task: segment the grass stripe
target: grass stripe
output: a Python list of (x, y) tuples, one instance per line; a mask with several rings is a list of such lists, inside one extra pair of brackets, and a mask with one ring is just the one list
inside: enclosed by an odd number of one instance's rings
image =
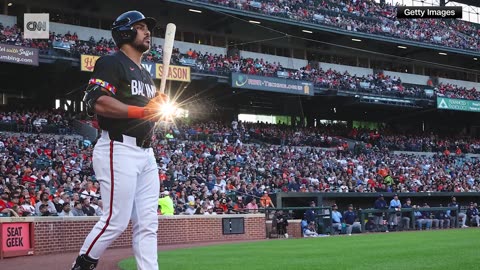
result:
[[(199, 247), (159, 252), (159, 269), (204, 270), (220, 269), (233, 270), (264, 270), (269, 268), (283, 270), (342, 269), (368, 270), (383, 269), (421, 270), (430, 269), (454, 270), (461, 269), (480, 269), (480, 243), (477, 239), (480, 235), (480, 230), (474, 228), (458, 230), (438, 230), (415, 232), (365, 234), (348, 236), (301, 239), (286, 239), (246, 243), (224, 244), (215, 246)], [(123, 270), (131, 270), (136, 269), (134, 257), (119, 262), (119, 267)]]

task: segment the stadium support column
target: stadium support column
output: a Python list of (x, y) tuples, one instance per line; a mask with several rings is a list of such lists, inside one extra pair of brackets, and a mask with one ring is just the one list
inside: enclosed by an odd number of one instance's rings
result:
[(7, 0), (3, 0), (3, 4), (4, 6), (3, 11), (3, 15), (8, 15), (8, 5), (7, 1), (8, 2)]

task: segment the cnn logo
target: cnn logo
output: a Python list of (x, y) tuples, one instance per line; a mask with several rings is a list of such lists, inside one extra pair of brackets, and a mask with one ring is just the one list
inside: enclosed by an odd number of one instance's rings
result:
[(31, 21), (26, 23), (26, 29), (30, 31), (46, 31), (47, 29), (47, 22), (43, 22), (39, 21), (40, 22)]
[(49, 13), (24, 13), (24, 38), (29, 39), (49, 39)]

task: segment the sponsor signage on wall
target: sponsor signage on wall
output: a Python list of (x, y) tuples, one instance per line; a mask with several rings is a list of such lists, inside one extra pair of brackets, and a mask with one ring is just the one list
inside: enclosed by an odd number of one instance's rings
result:
[(311, 82), (302, 81), (298, 80), (294, 80), (283, 78), (269, 77), (253, 75), (238, 73), (232, 73), (231, 83), (231, 87), (238, 88), (267, 91), (301, 95), (314, 95), (314, 88)]

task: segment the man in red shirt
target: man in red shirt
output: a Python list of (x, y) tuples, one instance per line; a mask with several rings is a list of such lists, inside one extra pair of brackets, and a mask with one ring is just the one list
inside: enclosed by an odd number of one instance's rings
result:
[(9, 209), (14, 205), (10, 202), (9, 201), (9, 194), (4, 192), (2, 189), (0, 192), (0, 216), (6, 215), (7, 217), (9, 212)]

